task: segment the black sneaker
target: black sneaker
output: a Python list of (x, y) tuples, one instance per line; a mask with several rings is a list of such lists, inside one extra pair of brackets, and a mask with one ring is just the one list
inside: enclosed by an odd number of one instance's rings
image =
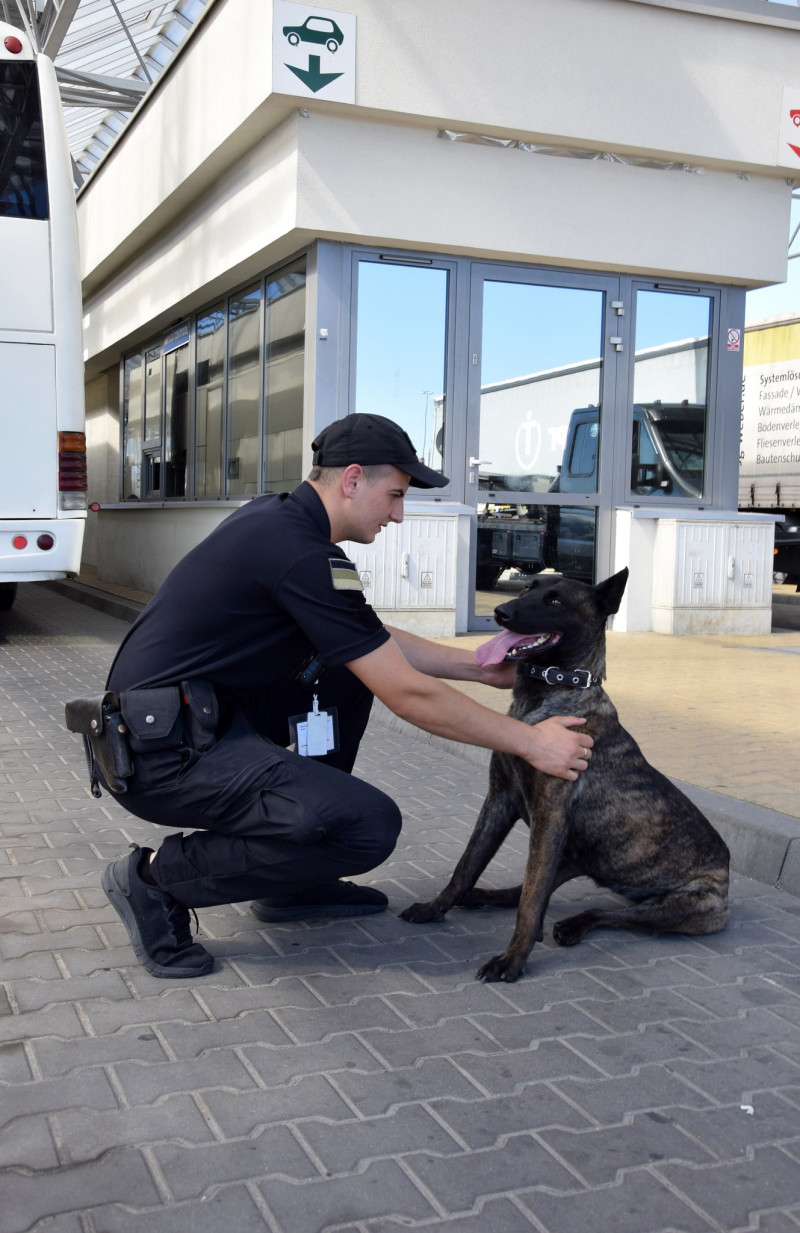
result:
[(126, 928), (137, 959), (153, 976), (169, 978), (188, 978), (205, 975), (212, 971), (214, 964), (213, 956), (200, 944), (192, 941), (190, 911), (166, 892), (145, 882), (138, 872), (139, 860), (149, 859), (149, 850), (134, 845), (133, 853), (108, 865), (102, 876), (102, 887)]
[(305, 889), (290, 898), (271, 898), (256, 900), (251, 903), (251, 911), (259, 920), (273, 923), (303, 919), (326, 917), (340, 918), (361, 916), (379, 913), (385, 910), (388, 904), (387, 896), (374, 888), (347, 882), (338, 881), (329, 884)]

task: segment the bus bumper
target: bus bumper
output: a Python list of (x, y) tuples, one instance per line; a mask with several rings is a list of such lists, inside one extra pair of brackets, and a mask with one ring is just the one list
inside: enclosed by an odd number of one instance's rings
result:
[[(85, 513), (74, 517), (54, 519), (0, 521), (0, 582), (45, 581), (79, 574), (85, 523)], [(52, 537), (53, 543), (51, 548), (40, 547), (38, 540), (45, 536)]]

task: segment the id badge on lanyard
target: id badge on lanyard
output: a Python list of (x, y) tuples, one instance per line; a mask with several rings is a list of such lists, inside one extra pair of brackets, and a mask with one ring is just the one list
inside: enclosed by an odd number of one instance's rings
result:
[(338, 749), (338, 719), (337, 710), (334, 706), (328, 710), (320, 710), (316, 692), (313, 696), (312, 710), (304, 715), (292, 716), (289, 720), (291, 741), (295, 744), (296, 751), (300, 756), (319, 757)]

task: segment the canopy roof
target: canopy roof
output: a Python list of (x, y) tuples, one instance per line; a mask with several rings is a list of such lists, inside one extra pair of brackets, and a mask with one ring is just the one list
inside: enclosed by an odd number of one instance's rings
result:
[(54, 61), (62, 95), (69, 144), (76, 173), (76, 186), (89, 176), (125, 126), (131, 114), (160, 75), (196, 23), (215, 0), (0, 0), (0, 18), (27, 30), (35, 44)]

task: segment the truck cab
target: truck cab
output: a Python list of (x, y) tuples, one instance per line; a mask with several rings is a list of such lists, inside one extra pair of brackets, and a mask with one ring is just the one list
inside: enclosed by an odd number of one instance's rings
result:
[[(705, 435), (705, 408), (703, 404), (657, 402), (634, 404), (631, 461), (631, 492), (636, 495), (668, 495), (700, 500), (703, 496), (702, 488)], [(597, 491), (597, 449), (599, 441), (599, 413), (596, 407), (573, 410), (570, 421), (564, 455), (559, 475), (550, 490), (565, 493), (587, 493)]]
[[(630, 482), (632, 496), (664, 494), (701, 500), (702, 493), (706, 406), (686, 402), (669, 404), (657, 402), (634, 404), (633, 418)], [(595, 523), (593, 510), (566, 506), (547, 506), (546, 565), (560, 572), (593, 583)], [(596, 406), (574, 410), (570, 418), (563, 458), (559, 474), (549, 490), (576, 495), (596, 492), (598, 480), (599, 412)]]

